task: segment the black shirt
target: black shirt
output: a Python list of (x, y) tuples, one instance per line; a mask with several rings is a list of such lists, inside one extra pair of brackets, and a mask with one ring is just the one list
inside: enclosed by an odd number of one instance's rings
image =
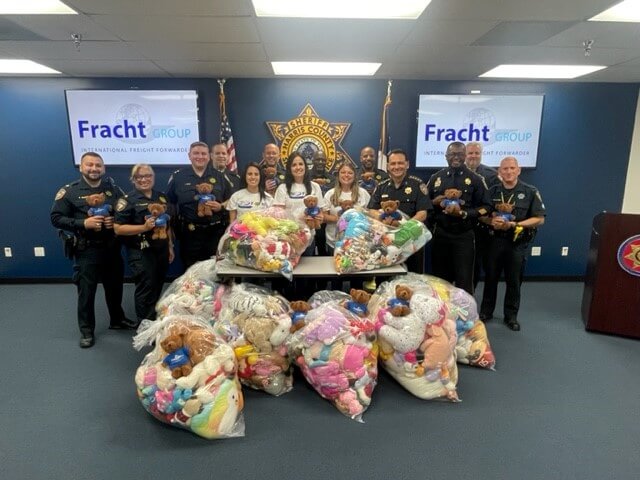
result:
[(225, 171), (220, 171), (224, 176), (228, 186), (230, 190), (229, 197), (234, 193), (240, 189), (240, 177), (238, 174), (227, 169), (223, 170)]
[(487, 188), (491, 188), (492, 186), (497, 185), (501, 183), (496, 170), (490, 167), (486, 166), (482, 164), (479, 164), (475, 172), (484, 178)]
[(80, 179), (64, 186), (57, 192), (50, 214), (52, 224), (57, 228), (72, 232), (81, 237), (95, 241), (110, 239), (114, 236), (113, 229), (103, 228), (99, 230), (85, 229), (84, 222), (88, 217), (88, 211), (90, 207), (85, 200), (89, 195), (103, 193), (105, 194), (105, 204), (111, 205), (111, 216), (114, 212), (116, 202), (123, 194), (122, 190), (116, 186), (111, 178), (103, 178), (99, 186), (95, 187), (90, 186), (82, 176)]
[(478, 217), (485, 215), (490, 211), (490, 204), (487, 189), (483, 178), (465, 166), (458, 168), (447, 167), (440, 170), (431, 176), (427, 185), (429, 198), (432, 200), (444, 194), (446, 189), (457, 189), (462, 191), (461, 202), (461, 209), (468, 214), (466, 218), (445, 214), (443, 208), (438, 204), (433, 204), (434, 214), (431, 218), (433, 224), (451, 233), (460, 233), (470, 230), (477, 222)]
[(400, 202), (399, 209), (411, 218), (419, 211), (427, 211), (433, 208), (430, 200), (426, 193), (426, 187), (423, 181), (417, 177), (411, 176), (405, 176), (397, 189), (395, 184), (390, 178), (380, 183), (375, 190), (370, 200), (369, 209), (381, 209), (381, 201), (392, 200), (397, 200)]
[(222, 173), (214, 169), (209, 162), (202, 176), (198, 176), (190, 165), (176, 171), (169, 180), (167, 195), (169, 201), (176, 209), (177, 213), (182, 221), (200, 225), (215, 224), (223, 222), (225, 213), (224, 209), (218, 212), (214, 212), (212, 217), (197, 217), (198, 195), (196, 189), (196, 185), (206, 182), (211, 184), (213, 188), (212, 194), (214, 195), (217, 202), (221, 203), (229, 199), (231, 187)]
[[(143, 193), (137, 190), (133, 190), (117, 201), (115, 208), (115, 223), (122, 225), (143, 225), (150, 214), (148, 206), (153, 203), (159, 203), (167, 205), (168, 201), (165, 194), (156, 190), (152, 190), (150, 198), (145, 196)], [(121, 237), (126, 245), (131, 246), (138, 246), (143, 236), (150, 243), (153, 230), (141, 234)]]
[(364, 171), (361, 172), (359, 182), (359, 186), (367, 191), (371, 196), (378, 184), (385, 180), (390, 179), (388, 173), (381, 169), (375, 168), (373, 171), (374, 174), (373, 179), (366, 181), (363, 179), (363, 175), (368, 172)]
[[(331, 174), (325, 171), (319, 175), (312, 169), (310, 173), (311, 180), (316, 182), (320, 187), (324, 196), (329, 190), (335, 186), (335, 177)], [(317, 179), (326, 180), (326, 182), (317, 182)]]
[(546, 210), (541, 198), (539, 191), (534, 187), (519, 180), (513, 189), (508, 189), (501, 183), (490, 188), (489, 195), (493, 206), (502, 203), (509, 203), (515, 206), (512, 213), (515, 217), (515, 222), (519, 222), (532, 217), (546, 216)]

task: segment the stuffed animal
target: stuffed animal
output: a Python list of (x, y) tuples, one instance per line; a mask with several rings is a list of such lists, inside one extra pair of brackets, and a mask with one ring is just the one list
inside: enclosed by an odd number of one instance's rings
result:
[(183, 334), (177, 333), (171, 333), (161, 341), (160, 346), (167, 353), (162, 363), (170, 369), (172, 377), (176, 379), (190, 374), (192, 370), (192, 363), (190, 359), (190, 353), (187, 346), (184, 343), (184, 339)]
[(209, 183), (203, 182), (204, 183), (197, 184), (195, 188), (198, 193), (194, 198), (198, 201), (197, 212), (198, 217), (211, 217), (213, 213), (212, 209), (206, 205), (206, 202), (211, 201), (215, 201), (216, 199), (215, 195), (212, 193), (213, 189), (213, 185)]
[(404, 354), (414, 351), (421, 345), (424, 339), (426, 325), (419, 316), (412, 312), (402, 317), (398, 317), (391, 314), (392, 313), (388, 311), (383, 314), (384, 324), (379, 330), (378, 334), (380, 338), (392, 346), (395, 351)]
[(446, 214), (451, 214), (455, 215), (459, 213), (461, 209), (461, 205), (464, 205), (464, 200), (461, 201), (462, 191), (454, 188), (445, 189), (444, 198), (440, 203), (440, 207), (444, 210)]
[(358, 290), (353, 288), (349, 291), (352, 298), (353, 299), (343, 302), (342, 306), (351, 312), (360, 317), (366, 317), (368, 313), (367, 305), (371, 297), (370, 294), (363, 290)]
[(515, 221), (516, 216), (512, 214), (515, 205), (507, 202), (502, 202), (495, 205), (495, 210), (492, 214), (493, 217), (500, 217), (506, 222), (510, 222)]
[(88, 211), (88, 216), (109, 216), (111, 212), (112, 206), (108, 204), (105, 204), (106, 197), (104, 193), (97, 193), (89, 195), (85, 198), (86, 202), (90, 207)]
[(167, 233), (167, 228), (170, 217), (169, 215), (165, 213), (167, 208), (165, 204), (159, 203), (151, 203), (148, 207), (150, 214), (149, 216), (145, 216), (145, 220), (151, 216), (155, 217), (155, 224), (153, 229), (153, 233), (151, 238), (154, 240), (158, 239), (163, 240), (168, 238)]
[(387, 303), (390, 313), (394, 316), (405, 316), (409, 314), (411, 310), (409, 302), (411, 298), (413, 293), (412, 289), (405, 285), (396, 285), (395, 292), (396, 297), (390, 299)]
[(396, 200), (381, 201), (381, 206), (382, 212), (380, 216), (380, 221), (387, 225), (394, 226), (394, 227), (399, 225), (399, 220), (402, 220), (402, 215), (397, 210), (399, 206), (400, 202)]
[(316, 196), (312, 195), (308, 195), (303, 199), (305, 207), (306, 207), (304, 211), (305, 219), (307, 226), (311, 229), (319, 229), (322, 222), (317, 217), (320, 213), (320, 208), (316, 205), (318, 205), (318, 200)]
[(304, 327), (305, 323), (305, 318), (311, 307), (309, 303), (305, 301), (292, 301), (290, 305), (292, 312), (291, 314), (292, 324), (290, 331), (292, 333)]
[(426, 228), (423, 223), (413, 219), (411, 219), (402, 224), (397, 232), (395, 232), (393, 239), (393, 244), (398, 247), (401, 247), (411, 240), (416, 241), (422, 236), (426, 234)]
[(375, 174), (374, 172), (363, 172), (361, 176), (361, 187), (369, 192), (372, 192), (376, 187), (376, 182), (374, 178)]
[(354, 202), (351, 200), (340, 200), (339, 203), (338, 215), (341, 215), (344, 211), (348, 210), (354, 206)]
[(287, 314), (276, 318), (258, 317), (254, 317), (247, 319), (240, 329), (244, 332), (245, 339), (253, 345), (258, 353), (270, 353), (276, 348), (283, 344), (289, 334), (291, 326), (291, 319)]
[(267, 193), (273, 196), (280, 182), (277, 176), (277, 171), (276, 167), (266, 166), (268, 167), (264, 167), (263, 171), (265, 178), (265, 185)]

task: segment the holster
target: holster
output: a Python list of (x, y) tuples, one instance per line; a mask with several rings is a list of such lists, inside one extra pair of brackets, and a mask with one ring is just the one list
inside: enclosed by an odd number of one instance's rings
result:
[(63, 244), (63, 248), (64, 256), (69, 259), (73, 259), (75, 255), (76, 251), (77, 243), (77, 237), (73, 234), (64, 230), (59, 230), (58, 234)]

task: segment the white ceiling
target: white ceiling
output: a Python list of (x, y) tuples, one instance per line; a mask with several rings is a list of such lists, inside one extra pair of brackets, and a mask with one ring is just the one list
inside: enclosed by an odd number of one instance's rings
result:
[[(607, 65), (607, 69), (577, 79), (592, 82), (640, 82), (640, 24), (629, 23), (587, 22), (589, 18), (618, 2), (614, 0), (433, 0), (418, 20), (353, 20), (257, 18), (250, 0), (69, 0), (67, 4), (81, 14), (69, 16), (0, 15), (0, 58), (29, 58), (73, 77), (107, 76), (112, 77), (273, 77), (270, 61), (355, 61), (382, 62), (377, 78), (470, 80), (501, 63), (549, 63)], [(585, 57), (582, 42), (589, 39), (594, 41), (591, 57)], [(70, 38), (74, 32), (83, 36), (78, 50)]]

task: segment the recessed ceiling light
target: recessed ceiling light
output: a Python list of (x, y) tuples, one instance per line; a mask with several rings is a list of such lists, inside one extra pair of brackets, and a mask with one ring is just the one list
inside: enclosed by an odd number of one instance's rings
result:
[(570, 79), (575, 78), (606, 68), (606, 66), (576, 65), (500, 65), (479, 76), (481, 77), (502, 78), (544, 79)]
[(19, 1), (15, 0), (0, 0), (0, 14), (5, 15), (39, 14), (77, 14), (77, 12), (58, 0), (23, 0)]
[(628, 22), (640, 22), (640, 0), (625, 0), (589, 19), (589, 21)]
[(252, 0), (257, 17), (292, 17), (315, 18), (357, 18), (380, 19), (416, 19), (421, 15), (431, 0), (396, 0), (392, 1), (386, 0)]
[(272, 66), (275, 74), (280, 75), (319, 76), (370, 76), (374, 75), (381, 65), (381, 63), (343, 62), (272, 62)]
[(18, 59), (0, 59), (0, 74), (61, 74), (61, 72), (55, 70), (30, 60)]

